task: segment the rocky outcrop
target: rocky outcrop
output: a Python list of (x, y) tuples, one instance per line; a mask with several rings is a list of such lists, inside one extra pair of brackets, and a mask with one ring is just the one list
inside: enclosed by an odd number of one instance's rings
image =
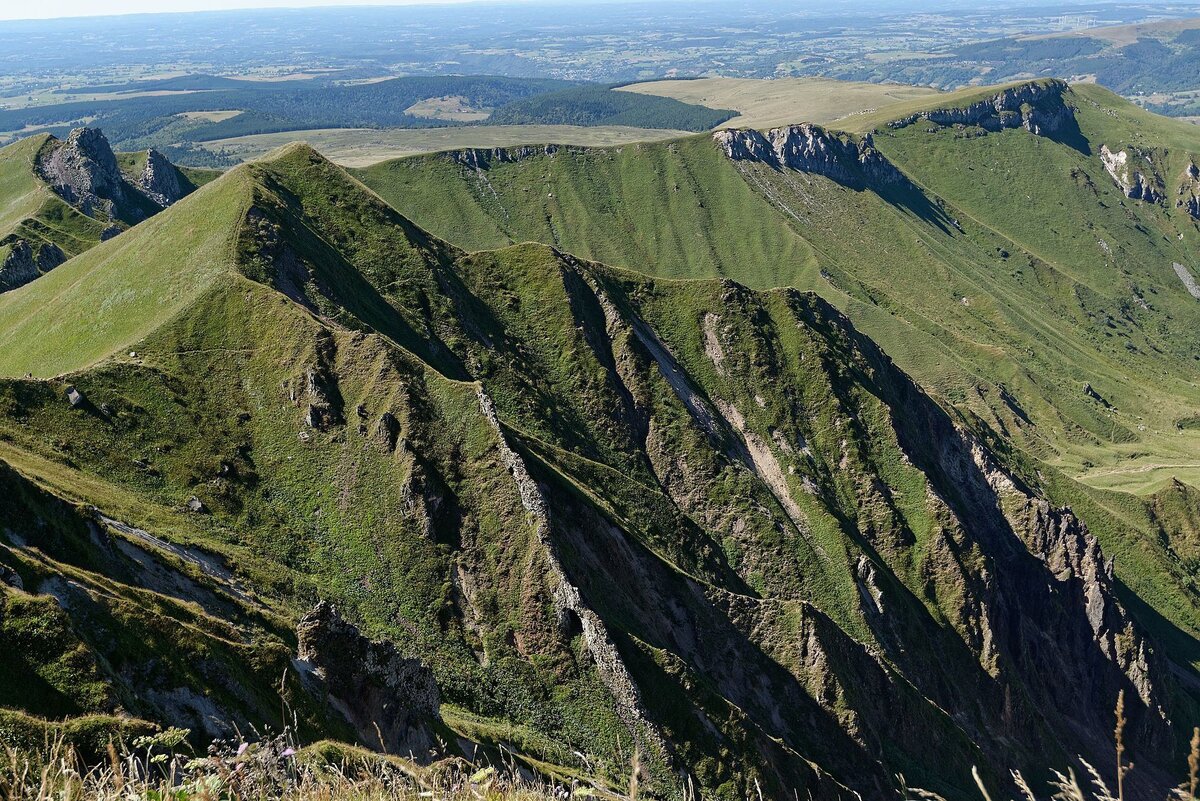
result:
[(160, 151), (149, 149), (141, 173), (131, 177), (123, 173), (108, 140), (99, 128), (76, 128), (62, 141), (51, 138), (38, 156), (35, 169), (60, 197), (87, 216), (106, 222), (120, 222), (104, 232), (103, 240), (120, 231), (126, 225), (135, 223), (149, 215), (176, 202), (195, 188)]
[[(921, 434), (938, 444), (932, 463), (914, 454), (914, 461), (931, 475), (936, 506), (944, 505), (959, 530), (956, 552), (973, 551), (980, 555), (977, 564), (955, 578), (967, 613), (959, 625), (983, 631), (981, 662), (990, 666), (1002, 680), (1017, 678), (1035, 694), (1042, 715), (1053, 709), (1084, 743), (1091, 740), (1098, 754), (1108, 747), (1101, 735), (1106, 712), (1096, 699), (1115, 699), (1121, 689), (1133, 689), (1138, 700), (1131, 720), (1140, 747), (1147, 751), (1166, 746), (1171, 737), (1166, 708), (1167, 665), (1158, 657), (1119, 599), (1112, 561), (1105, 558), (1097, 540), (1070, 508), (1054, 506), (1025, 487), (968, 433), (952, 425), (939, 414), (938, 421), (920, 427)], [(906, 418), (901, 424), (902, 440), (916, 434)], [(1036, 627), (1013, 625), (1013, 621), (1036, 621)]]
[(857, 139), (844, 134), (836, 134), (808, 122), (770, 130), (764, 133), (756, 130), (721, 130), (713, 134), (714, 140), (721, 146), (728, 157), (736, 161), (755, 161), (765, 163), (777, 169), (788, 169), (821, 175), (848, 186), (857, 187), (905, 184), (907, 180), (902, 173), (875, 148), (870, 135)]
[(308, 404), (304, 422), (307, 427), (323, 431), (344, 423), (343, 403), (333, 366), (335, 355), (335, 348), (332, 337), (322, 334), (316, 344), (317, 358), (315, 363), (306, 369), (304, 383), (305, 394)]
[(1195, 162), (1189, 162), (1184, 174), (1178, 193), (1179, 197), (1176, 204), (1177, 208), (1182, 208), (1194, 219), (1200, 220), (1200, 169)]
[(1129, 152), (1125, 150), (1113, 151), (1103, 144), (1100, 148), (1100, 157), (1106, 171), (1126, 196), (1132, 199), (1153, 203), (1160, 203), (1166, 197), (1159, 179), (1148, 157), (1144, 159), (1147, 165), (1147, 173), (1134, 168), (1132, 159)]
[(493, 163), (515, 163), (539, 155), (551, 156), (558, 152), (559, 146), (551, 144), (541, 146), (528, 146), (484, 148), (470, 148), (451, 152), (445, 155), (452, 161), (463, 166), (477, 170), (488, 170)]
[(509, 445), (491, 397), (480, 387), (477, 392), (480, 410), (496, 438), (501, 460), (515, 483), (523, 506), (543, 545), (554, 583), (553, 601), (560, 629), (565, 632), (578, 628), (601, 679), (615, 700), (620, 717), (641, 746), (648, 746), (662, 760), (670, 751), (657, 728), (648, 719), (638, 686), (625, 664), (603, 621), (595, 611), (585, 604), (579, 588), (569, 579), (553, 547), (550, 508), (542, 489), (529, 473), (523, 459)]
[(42, 243), (34, 244), (25, 239), (17, 239), (8, 243), (9, 249), (0, 264), (0, 292), (11, 290), (32, 281), (40, 275), (60, 265), (66, 260), (66, 256), (58, 246), (52, 243)]
[(1053, 80), (1046, 82), (1032, 82), (1004, 89), (991, 97), (965, 106), (923, 111), (889, 123), (890, 128), (902, 128), (921, 120), (944, 126), (960, 125), (981, 127), (986, 130), (997, 131), (1007, 128), (1022, 128), (1036, 135), (1049, 136), (1065, 131), (1072, 125), (1074, 118), (1072, 110), (1065, 102), (1064, 93), (1068, 88), (1065, 82)]
[(52, 142), (49, 151), (41, 153), (37, 167), (40, 174), (60, 196), (89, 216), (114, 217), (117, 206), (127, 203), (129, 189), (108, 141), (99, 129), (79, 128), (72, 131), (64, 142)]
[(438, 754), (433, 727), (440, 722), (440, 693), (431, 670), (417, 658), (405, 656), (390, 642), (368, 640), (355, 626), (341, 618), (334, 606), (322, 600), (300, 620), (296, 630), (298, 649), (295, 665), (307, 685), (352, 726), (362, 742), (391, 754), (408, 756), (425, 763)]
[(153, 202), (164, 208), (176, 202), (186, 194), (180, 183), (178, 170), (163, 154), (153, 148), (147, 152), (146, 163), (137, 182), (138, 188)]
[(1173, 262), (1172, 266), (1173, 270), (1191, 296), (1200, 300), (1200, 287), (1188, 267), (1178, 262)]

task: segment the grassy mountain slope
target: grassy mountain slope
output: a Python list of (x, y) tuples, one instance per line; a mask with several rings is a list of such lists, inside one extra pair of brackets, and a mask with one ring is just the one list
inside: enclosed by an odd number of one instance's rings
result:
[[(1099, 87), (1077, 86), (1062, 95), (1080, 132), (1060, 141), (1023, 130), (939, 125), (921, 120), (893, 129), (876, 120), (875, 145), (912, 183), (875, 188), (839, 183), (819, 174), (748, 161), (710, 161), (694, 198), (713, 214), (691, 238), (681, 229), (676, 242), (695, 242), (719, 231), (726, 249), (719, 259), (700, 261), (700, 269), (761, 285), (780, 280), (815, 291), (842, 310), (931, 392), (1021, 447), (1039, 466), (1048, 494), (1075, 509), (1116, 559), (1116, 571), (1136, 615), (1184, 662), (1196, 663), (1197, 606), (1188, 553), (1164, 541), (1163, 531), (1182, 525), (1155, 511), (1153, 502), (1108, 489), (1151, 493), (1175, 476), (1195, 484), (1196, 303), (1173, 265), (1182, 264), (1195, 276), (1196, 222), (1175, 204), (1187, 165), (1200, 153), (1200, 136), (1186, 126), (1147, 114)], [(700, 139), (651, 147), (643, 182), (606, 182), (603, 196), (592, 191), (596, 170), (578, 168), (620, 157), (613, 153), (539, 155), (467, 165), (446, 156), (398, 161), (358, 172), (362, 178), (414, 219), (471, 248), (492, 245), (512, 237), (556, 241), (533, 225), (514, 231), (510, 220), (549, 219), (555, 231), (572, 232), (578, 219), (618, 219), (625, 235), (608, 241), (602, 259), (637, 269), (677, 276), (687, 249), (667, 245), (654, 234), (669, 222), (639, 211), (657, 202), (644, 196), (649, 179), (685, 152), (701, 153), (708, 142)], [(1166, 198), (1158, 204), (1126, 198), (1099, 158), (1101, 143), (1114, 151), (1145, 152)], [(735, 217), (704, 189), (725, 180), (721, 170), (739, 172), (753, 196), (734, 207), (752, 213)], [(765, 263), (751, 245), (784, 231), (802, 239), (804, 260), (780, 256)], [(964, 92), (907, 108), (903, 116), (986, 101), (1012, 86)], [(594, 198), (586, 204), (543, 205), (543, 177), (554, 176), (553, 195)], [(669, 184), (658, 203), (676, 196)], [(719, 197), (734, 197), (723, 183)]]
[[(971, 763), (999, 782), (1006, 767), (1043, 765), (1047, 755), (1103, 755), (1111, 698), (1126, 688), (1143, 787), (1155, 788), (1176, 744), (1166, 721), (1191, 715), (1184, 658), (1147, 640), (1118, 597), (1123, 590), (1077, 517), (1046, 502), (1036, 469), (977, 423), (943, 410), (825, 300), (790, 289), (755, 291), (729, 280), (669, 281), (581, 261), (551, 246), (527, 243), (470, 254), (431, 236), (311, 149), (294, 147), (223, 177), (157, 217), (10, 295), (0, 312), (38, 335), (57, 379), (18, 379), (29, 365), (9, 358), (0, 387), (0, 451), (13, 523), (0, 532), (0, 562), (21, 578), (14, 598), (57, 596), (71, 626), (38, 666), (73, 648), (79, 663), (52, 687), (95, 686), (96, 713), (115, 697), (135, 716), (189, 726), (269, 718), (263, 696), (272, 675), (312, 729), (350, 737), (289, 669), (290, 623), (319, 597), (333, 601), (373, 636), (385, 636), (426, 662), (439, 682), (448, 729), (611, 788), (626, 788), (635, 769), (646, 792), (674, 796), (689, 777), (707, 797), (783, 796), (893, 796), (896, 775), (955, 796), (966, 791)], [(95, 315), (93, 336), (45, 322), (85, 307)], [(162, 661), (160, 631), (180, 629), (180, 648)], [(122, 326), (122, 303), (146, 312), (135, 327)], [(68, 380), (88, 401), (73, 408), (61, 393)]]
[[(1029, 380), (1038, 384), (1064, 420), (1061, 436), (1047, 436), (1062, 462), (1087, 474), (1094, 469), (1115, 476), (1114, 468), (1136, 474), (1147, 462), (1174, 463), (1181, 476), (1192, 478), (1191, 441), (1184, 428), (1196, 403), (1196, 302), (1177, 272), (1179, 264), (1193, 275), (1200, 266), (1195, 255), (1200, 238), (1197, 221), (1175, 205), (1176, 188), (1187, 167), (1200, 153), (1200, 133), (1185, 124), (1147, 114), (1097, 86), (1080, 86), (1068, 96), (1085, 141), (1080, 150), (1018, 129), (967, 138), (943, 128), (931, 133), (916, 124), (876, 138), (878, 147), (928, 192), (944, 202), (971, 237), (996, 233), (1019, 248), (1021, 264), (1005, 258), (972, 282), (992, 282), (991, 295), (1007, 300), (1014, 327), (1039, 326), (1036, 340), (1045, 344), (1022, 364)], [(1168, 196), (1161, 204), (1128, 199), (1105, 171), (1099, 153), (1102, 145), (1113, 151), (1144, 149)], [(1062, 360), (1060, 365), (1039, 365), (1042, 360)], [(973, 300), (971, 286), (960, 294)], [(1066, 391), (1054, 393), (1053, 382)]]
[(103, 243), (27, 285), (0, 296), (0, 329), (4, 353), (0, 370), (11, 376), (30, 372), (41, 378), (76, 370), (134, 344), (196, 299), (220, 273), (233, 267), (235, 226), (250, 202), (249, 188), (242, 176), (233, 175), (215, 182), (184, 202), (204, 209), (202, 213), (153, 218), (128, 232)]
[(353, 171), (394, 206), (435, 234), (469, 249), (493, 248), (524, 241), (543, 241), (584, 257), (671, 278), (729, 276), (754, 287), (805, 285), (816, 274), (812, 248), (779, 222), (772, 208), (729, 168), (724, 158), (704, 136), (660, 145), (637, 144), (608, 149), (563, 147), (547, 152), (539, 148), (466, 151), (456, 159), (442, 154), (392, 161)]

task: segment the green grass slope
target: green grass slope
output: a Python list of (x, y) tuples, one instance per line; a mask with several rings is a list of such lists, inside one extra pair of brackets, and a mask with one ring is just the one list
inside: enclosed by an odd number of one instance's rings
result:
[(33, 167), (36, 154), (49, 136), (27, 138), (0, 150), (0, 231), (9, 232), (21, 221), (37, 213), (44, 198), (45, 186), (36, 180)]
[(184, 308), (234, 265), (234, 240), (239, 220), (251, 202), (250, 189), (243, 174), (231, 174), (182, 201), (194, 212), (153, 218), (132, 230), (99, 245), (31, 283), (0, 296), (0, 334), (4, 355), (0, 361), (0, 373), (13, 376), (28, 372), (42, 378), (79, 369), (128, 348)]
[[(1134, 683), (1145, 695), (1128, 694), (1146, 790), (1159, 789), (1154, 768), (1180, 754), (1165, 720), (1189, 719), (1186, 644), (1147, 640), (1138, 595), (1126, 596), (1076, 517), (1048, 503), (1036, 467), (977, 422), (941, 408), (826, 300), (790, 289), (755, 291), (729, 280), (677, 281), (601, 266), (534, 242), (469, 253), (431, 236), (317, 153), (299, 145), (226, 175), (165, 212), (0, 301), (0, 331), (15, 327), (43, 339), (38, 380), (18, 378), (32, 363), (9, 355), (0, 384), (0, 458), (12, 523), (0, 531), (0, 560), (53, 615), (47, 596), (62, 597), (72, 630), (53, 620), (35, 674), (55, 688), (102, 685), (89, 712), (104, 712), (110, 697), (146, 720), (190, 724), (204, 703), (171, 704), (181, 686), (202, 693), (225, 720), (265, 720), (265, 675), (280, 679), (310, 728), (346, 737), (306, 696), (289, 664), (292, 621), (319, 597), (428, 664), (437, 678), (452, 730), (624, 790), (636, 776), (647, 791), (673, 796), (689, 782), (713, 798), (810, 794), (821, 799), (896, 796), (895, 774), (955, 797), (968, 792), (970, 764), (992, 780), (1079, 752), (1098, 762), (1115, 692)], [(129, 526), (216, 560), (228, 577), (129, 532)], [(175, 569), (166, 573), (121, 557), (142, 542)], [(74, 409), (61, 394), (69, 380), (89, 401)], [(67, 651), (80, 653), (74, 673), (52, 671)], [(1187, 604), (1195, 591), (1170, 587)]]
[[(1200, 308), (1176, 273), (1178, 263), (1195, 275), (1200, 234), (1196, 221), (1175, 205), (1175, 188), (1187, 165), (1200, 154), (1200, 132), (1182, 123), (1148, 114), (1097, 86), (1078, 86), (1066, 96), (1086, 142), (1086, 152), (1017, 129), (968, 137), (953, 129), (914, 125), (875, 136), (879, 148), (960, 221), (965, 235), (983, 245), (975, 258), (954, 266), (969, 283), (951, 291), (976, 304), (981, 289), (990, 297), (984, 310), (956, 314), (960, 318), (1004, 314), (1016, 336), (975, 336), (996, 345), (1023, 335), (1037, 344), (1027, 356), (1017, 356), (1025, 381), (1035, 384), (1063, 419), (1062, 430), (1044, 436), (1056, 459), (1078, 474), (1104, 476), (1106, 486), (1121, 486), (1113, 478), (1128, 475), (1131, 487), (1141, 489), (1139, 471), (1151, 464), (1175, 463), (1182, 477), (1194, 477), (1193, 440), (1185, 426), (1197, 403), (1196, 318)], [(1102, 144), (1114, 151), (1139, 147), (1166, 184), (1167, 199), (1160, 204), (1129, 200), (1105, 171), (1098, 152)], [(986, 240), (996, 234), (1012, 256), (986, 259)]]
[(469, 151), (488, 166), (480, 170), (442, 154), (386, 162), (353, 172), (397, 209), (437, 235), (472, 251), (526, 241), (544, 242), (585, 257), (665, 277), (684, 278), (728, 276), (755, 287), (803, 285), (816, 275), (814, 251), (800, 238), (781, 224), (772, 208), (740, 179), (705, 135), (666, 144), (641, 144), (610, 148), (515, 148), (497, 152)]

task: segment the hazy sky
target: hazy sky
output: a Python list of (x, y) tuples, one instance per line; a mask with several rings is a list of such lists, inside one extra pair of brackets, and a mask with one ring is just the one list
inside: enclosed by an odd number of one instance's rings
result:
[(0, 0), (0, 20), (105, 15), (137, 13), (210, 10), (224, 9), (348, 5), (394, 5), (441, 4), (449, 2), (463, 2), (467, 0), (54, 0), (50, 2), (24, 2), (20, 0)]

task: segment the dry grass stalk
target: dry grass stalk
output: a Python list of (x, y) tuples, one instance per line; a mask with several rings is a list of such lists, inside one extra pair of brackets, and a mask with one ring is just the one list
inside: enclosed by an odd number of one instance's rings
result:
[(1124, 741), (1124, 732), (1126, 721), (1124, 710), (1125, 693), (1123, 689), (1119, 691), (1115, 712), (1116, 720), (1114, 734), (1116, 745), (1116, 765), (1117, 801), (1124, 801), (1124, 777), (1127, 769), (1124, 763), (1125, 746)]

